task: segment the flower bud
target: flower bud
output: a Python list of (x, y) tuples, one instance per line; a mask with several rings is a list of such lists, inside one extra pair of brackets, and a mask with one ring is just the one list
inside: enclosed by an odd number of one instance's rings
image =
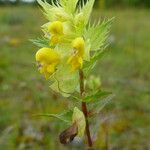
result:
[(88, 80), (87, 85), (89, 89), (94, 90), (95, 90), (101, 87), (101, 82), (100, 78), (95, 76), (91, 75), (89, 79)]
[(73, 112), (72, 121), (74, 123), (76, 123), (78, 131), (77, 136), (79, 137), (83, 137), (85, 130), (86, 124), (85, 117), (82, 111), (81, 111), (76, 107), (75, 107)]

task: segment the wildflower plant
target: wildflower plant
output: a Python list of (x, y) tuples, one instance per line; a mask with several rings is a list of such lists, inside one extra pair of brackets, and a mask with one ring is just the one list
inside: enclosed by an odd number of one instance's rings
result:
[[(70, 99), (75, 99), (79, 103), (81, 103), (81, 110), (76, 105), (70, 112), (70, 109), (60, 114), (49, 114), (49, 116), (57, 118), (65, 122), (70, 124), (69, 128), (68, 128), (61, 133), (59, 137), (62, 144), (66, 144), (72, 141), (76, 137), (82, 138), (86, 131), (88, 147), (93, 150), (93, 144), (92, 137), (90, 132), (89, 123), (90, 113), (88, 112), (93, 112), (93, 114), (97, 114), (100, 107), (99, 101), (103, 101), (102, 98), (105, 97), (110, 96), (111, 93), (109, 92), (102, 91), (101, 86), (101, 82), (99, 78), (90, 75), (91, 72), (100, 58), (104, 55), (107, 44), (107, 39), (110, 27), (113, 19), (110, 19), (102, 21), (98, 21), (98, 23), (93, 24), (89, 21), (92, 10), (94, 4), (94, 0), (88, 0), (85, 4), (84, 0), (61, 0), (53, 2), (52, 0), (51, 5), (45, 1), (37, 0), (42, 9), (43, 13), (46, 17), (48, 21), (42, 27), (43, 34), (43, 38), (39, 38), (31, 41), (35, 44), (40, 48), (37, 52), (35, 56), (38, 66), (39, 72), (44, 75), (45, 79), (51, 81), (50, 88), (54, 91), (61, 94), (61, 95)], [(68, 114), (72, 113), (71, 114), (70, 120), (66, 120)], [(90, 110), (86, 109), (89, 105)]]

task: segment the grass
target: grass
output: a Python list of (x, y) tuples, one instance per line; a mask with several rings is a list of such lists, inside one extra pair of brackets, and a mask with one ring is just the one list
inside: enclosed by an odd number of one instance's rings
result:
[[(47, 118), (39, 118), (33, 117), (33, 114), (44, 113), (56, 113), (69, 106), (68, 101), (63, 101), (62, 97), (59, 96), (52, 92), (48, 87), (48, 82), (43, 79), (36, 69), (34, 55), (38, 48), (28, 41), (28, 39), (36, 37), (43, 33), (40, 30), (40, 26), (46, 22), (38, 8), (30, 7), (0, 7), (0, 48), (1, 46), (0, 55), (0, 150), (27, 149), (35, 150), (48, 149), (56, 150), (63, 149), (72, 149), (69, 147), (64, 147), (58, 143), (58, 135), (62, 129), (55, 120)], [(148, 116), (150, 115), (150, 108), (149, 104), (150, 92), (150, 71), (149, 73), (150, 63), (149, 59), (150, 53), (150, 45), (149, 41), (150, 29), (150, 19), (149, 21), (150, 14), (149, 10), (135, 10), (128, 9), (130, 10), (109, 10), (101, 12), (97, 10), (94, 11), (92, 18), (97, 19), (100, 15), (103, 19), (105, 17), (103, 16), (116, 18), (112, 27), (112, 31), (109, 39), (112, 44), (106, 49), (110, 51), (97, 66), (95, 73), (101, 76), (102, 80), (103, 88), (112, 91), (115, 95), (113, 101), (102, 112), (100, 119), (101, 120), (105, 119), (105, 115), (109, 119), (97, 127), (98, 131), (98, 137), (96, 141), (96, 149), (105, 148), (106, 137), (108, 134), (109, 140), (109, 147), (112, 149), (124, 149), (149, 150), (149, 134), (148, 134), (150, 123)], [(106, 124), (109, 128), (106, 130)]]

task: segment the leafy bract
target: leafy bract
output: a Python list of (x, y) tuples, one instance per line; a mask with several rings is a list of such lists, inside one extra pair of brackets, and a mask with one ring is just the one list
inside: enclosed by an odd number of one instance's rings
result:
[(77, 126), (78, 131), (77, 136), (82, 137), (83, 137), (85, 130), (86, 124), (85, 117), (82, 111), (81, 111), (76, 107), (75, 107), (73, 112), (72, 119), (72, 123), (75, 123)]
[(60, 3), (66, 12), (70, 13), (74, 13), (75, 11), (78, 0), (60, 0)]
[(84, 97), (83, 101), (87, 103), (94, 102), (101, 100), (103, 98), (112, 94), (111, 92), (103, 91), (99, 90), (95, 92), (90, 95), (88, 95), (85, 97)]
[(83, 16), (85, 25), (87, 24), (92, 11), (92, 10), (95, 0), (89, 0), (85, 3), (84, 4), (84, 0), (81, 0), (81, 4), (82, 3), (79, 9), (80, 14), (84, 15)]
[(109, 95), (103, 99), (99, 101), (95, 101), (95, 102), (91, 104), (92, 109), (93, 107), (94, 114), (99, 114), (102, 109), (108, 104), (109, 104), (115, 95), (113, 94), (111, 94)]
[(75, 16), (74, 21), (76, 32), (82, 34), (84, 31), (86, 27), (86, 26), (88, 23), (90, 16), (94, 3), (95, 0), (88, 0), (85, 4), (84, 0), (79, 1), (81, 2), (81, 6), (80, 4), (79, 7), (76, 12)]
[(72, 110), (68, 110), (70, 111), (65, 111), (59, 114), (40, 114), (35, 116), (39, 116), (52, 117), (58, 119), (68, 124), (72, 123), (71, 122), (72, 116)]
[(42, 48), (45, 47), (49, 47), (49, 40), (45, 38), (38, 38), (36, 39), (30, 39), (31, 42), (35, 45)]
[(106, 40), (108, 36), (108, 35), (111, 25), (113, 19), (113, 18), (106, 21), (103, 21), (101, 24), (100, 22), (96, 25), (89, 26), (87, 30), (85, 32), (84, 36), (86, 39), (90, 39), (90, 43), (92, 43), (91, 46), (91, 51), (95, 51), (98, 50), (104, 46)]
[(93, 69), (96, 64), (99, 59), (100, 61), (100, 57), (101, 59), (104, 55), (106, 51), (107, 50), (102, 50), (100, 51), (96, 51), (92, 57), (91, 56), (90, 61), (86, 61), (83, 66), (83, 70), (86, 76), (87, 75), (88, 75), (91, 70)]
[(39, 4), (43, 9), (43, 13), (49, 21), (54, 21), (58, 20), (62, 21), (66, 20), (69, 16), (64, 10), (63, 7), (62, 7), (57, 3), (55, 4), (52, 0), (52, 4), (47, 3), (46, 0), (44, 0), (44, 2), (41, 0), (37, 0), (37, 1)]
[(78, 84), (78, 72), (71, 72), (70, 66), (68, 65), (66, 65), (62, 63), (58, 68), (58, 69), (54, 75), (53, 74), (54, 82), (50, 87), (55, 91), (61, 93), (63, 96), (67, 97), (74, 92)]
[(91, 44), (89, 40), (86, 40), (85, 52), (84, 56), (84, 60), (89, 61), (90, 59), (90, 54)]
[(52, 13), (50, 16), (51, 11), (53, 7), (53, 6), (48, 3), (45, 1), (44, 2), (41, 0), (37, 0), (38, 4), (43, 8), (43, 11), (44, 15), (48, 18), (46, 19), (52, 20), (53, 16)]

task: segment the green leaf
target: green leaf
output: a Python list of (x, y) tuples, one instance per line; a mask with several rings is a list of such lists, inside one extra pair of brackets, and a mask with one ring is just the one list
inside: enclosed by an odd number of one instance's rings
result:
[(61, 93), (64, 97), (68, 97), (74, 92), (75, 92), (76, 89), (78, 85), (78, 72), (71, 72), (70, 67), (70, 66), (65, 63), (67, 61), (63, 60), (65, 61), (63, 64), (63, 62), (58, 66), (58, 70), (56, 72), (53, 77), (54, 78), (53, 82), (54, 80), (53, 84), (50, 85), (50, 86), (52, 89), (53, 90), (56, 92)]
[(106, 21), (104, 20), (101, 24), (100, 22), (96, 25), (89, 26), (89, 27), (85, 32), (84, 36), (86, 39), (90, 39), (91, 46), (91, 50), (94, 51), (98, 50), (104, 46), (107, 38), (108, 36), (109, 31), (113, 20), (113, 18), (110, 19)]
[(31, 39), (28, 41), (30, 41), (37, 46), (42, 48), (45, 47), (49, 47), (49, 40), (44, 38), (39, 38), (35, 39)]
[(34, 116), (39, 116), (52, 117), (60, 120), (68, 124), (70, 124), (72, 120), (72, 111), (70, 110), (68, 111), (64, 111), (63, 113), (57, 114), (42, 114), (36, 115)]
[(76, 8), (76, 6), (78, 2), (78, 0), (61, 0), (60, 3), (65, 10), (66, 12), (70, 13), (74, 13)]
[(91, 91), (95, 91), (101, 88), (101, 81), (100, 77), (92, 75), (91, 75), (86, 79), (87, 83), (86, 81), (86, 87)]
[(101, 50), (103, 51), (99, 51), (95, 53), (93, 57), (91, 57), (90, 61), (86, 61), (84, 64), (83, 69), (88, 68), (91, 66), (93, 66), (96, 62), (98, 60), (104, 56), (105, 52), (105, 50)]
[(85, 3), (84, 4), (84, 0), (81, 1), (81, 7), (83, 8), (78, 8), (81, 10), (79, 10), (82, 15), (83, 13), (84, 22), (85, 20), (85, 26), (87, 24), (91, 14), (92, 10), (95, 0), (89, 0)]
[(91, 94), (91, 95), (86, 96), (83, 101), (88, 103), (93, 102), (99, 101), (100, 99), (112, 94), (113, 93), (109, 92), (98, 90), (100, 91), (96, 91), (96, 92)]
[(101, 59), (104, 55), (106, 51), (107, 50), (103, 50), (95, 52), (95, 54), (91, 57), (90, 61), (85, 61), (84, 65), (83, 66), (83, 70), (86, 76), (87, 75), (88, 75), (91, 70), (93, 69), (96, 64), (99, 59), (100, 61), (100, 57)]
[(49, 18), (49, 16), (48, 13), (49, 15), (51, 8), (52, 10), (53, 6), (49, 4), (45, 1), (44, 2), (41, 0), (37, 0), (38, 4), (43, 8), (43, 13), (48, 19), (52, 19), (51, 17)]
[(37, 0), (38, 4), (42, 7), (42, 11), (43, 13), (49, 21), (54, 21), (56, 18), (56, 13), (60, 13), (60, 11), (63, 15), (63, 12), (61, 8), (58, 3), (54, 3), (54, 1), (52, 0), (50, 5), (48, 2), (47, 4), (46, 0), (42, 1), (43, 0)]
[(91, 104), (92, 109), (93, 107), (94, 114), (99, 114), (102, 109), (109, 103), (111, 102), (115, 95), (114, 94), (110, 94), (112, 95), (108, 96), (102, 100), (101, 101), (97, 101)]
[(68, 0), (60, 0), (60, 3), (62, 7), (65, 7)]

